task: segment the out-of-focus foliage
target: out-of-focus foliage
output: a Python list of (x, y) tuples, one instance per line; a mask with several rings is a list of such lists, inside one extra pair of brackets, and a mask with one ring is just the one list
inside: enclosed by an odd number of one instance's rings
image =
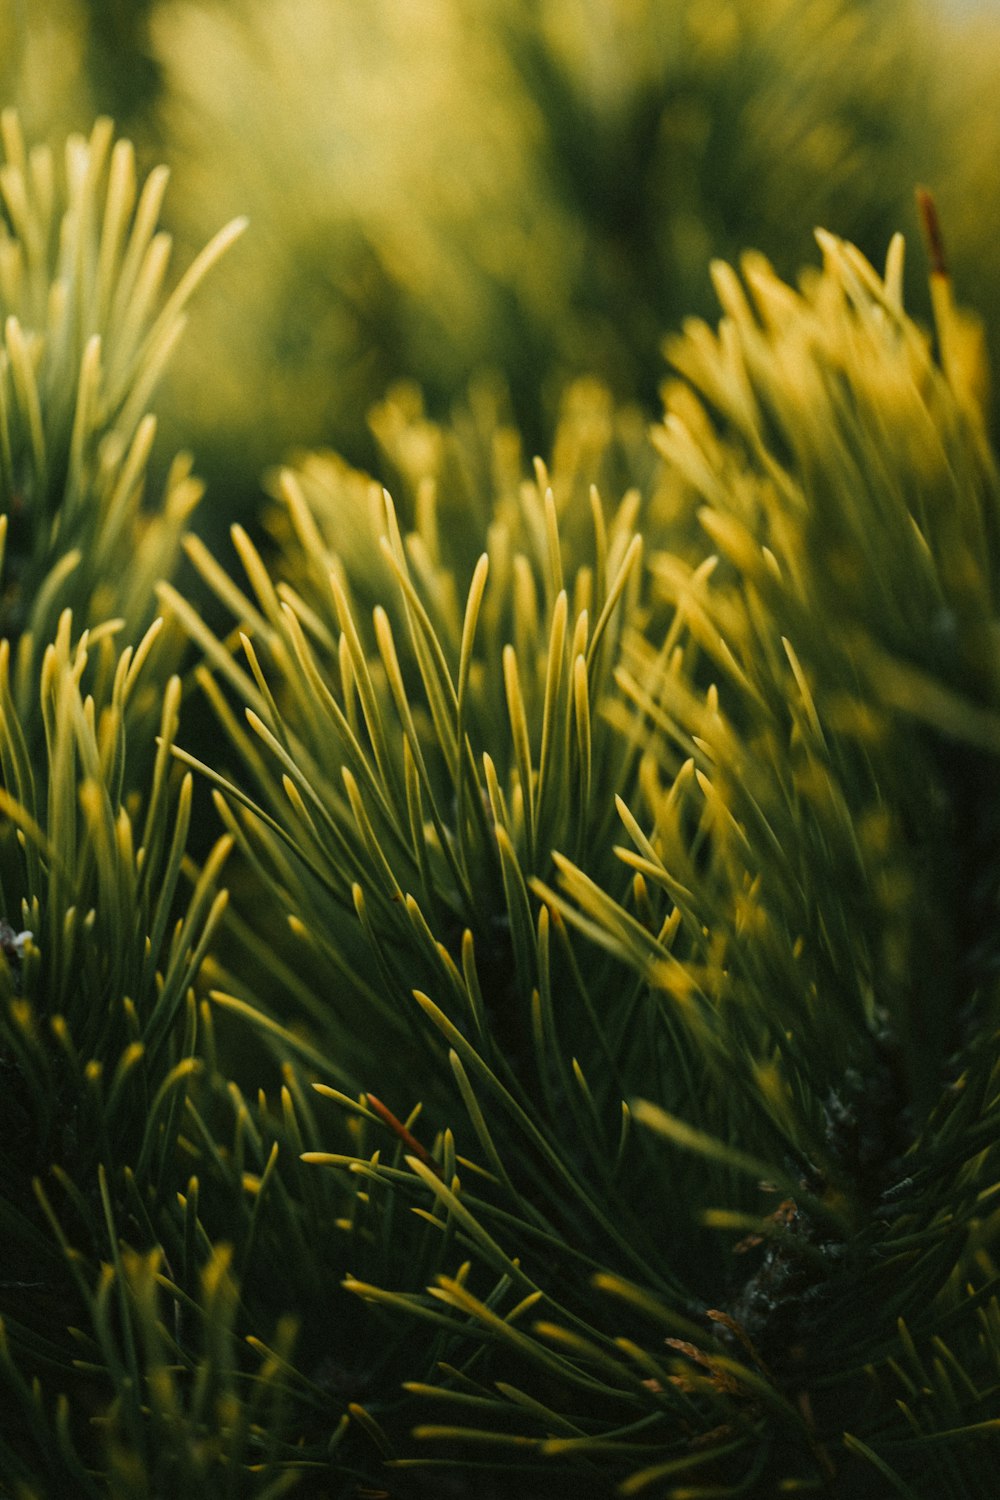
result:
[[(1000, 329), (997, 316), (997, 272), (1000, 265), (1000, 242), (996, 233), (1000, 194), (995, 166), (1000, 150), (1000, 122), (995, 104), (1000, 83), (1000, 16), (994, 6), (970, 4), (961, 24), (951, 24), (941, 32), (941, 64), (935, 82), (940, 103), (941, 130), (949, 141), (948, 165), (935, 187), (962, 297), (984, 315), (993, 370), (1000, 368)], [(993, 427), (998, 428), (994, 405)]]
[(119, 127), (126, 129), (143, 143), (152, 121), (161, 81), (161, 69), (151, 49), (150, 19), (158, 0), (82, 0), (80, 7), (80, 27), (85, 39), (83, 63), (98, 110), (113, 115)]
[(153, 125), (160, 71), (151, 51), (149, 21), (157, 0), (47, 0), (41, 5), (12, 0), (0, 7), (0, 106), (16, 108), (29, 139), (56, 143), (71, 130), (89, 129), (95, 115), (109, 113), (120, 127), (127, 126), (142, 146)]
[[(429, 0), (417, 7), (376, 0), (333, 6), (322, 0), (59, 0), (35, 11), (11, 7), (4, 20), (6, 91), (49, 136), (102, 109), (163, 150), (179, 181), (171, 223), (193, 249), (226, 217), (249, 212), (255, 232), (231, 263), (211, 316), (183, 356), (170, 409), (212, 477), (219, 504), (251, 511), (261, 468), (296, 445), (328, 442), (369, 466), (375, 457), (365, 414), (400, 375), (418, 380), (438, 415), (474, 373), (493, 368), (509, 383), (517, 420), (532, 447), (543, 447), (567, 379), (589, 373), (654, 414), (662, 335), (688, 315), (711, 310), (707, 261), (757, 246), (787, 276), (808, 256), (811, 228), (824, 223), (875, 255), (896, 227), (913, 230), (912, 187), (924, 179), (939, 188), (960, 286), (982, 306), (993, 258), (990, 123), (1000, 47), (996, 19), (985, 13), (966, 22), (932, 0), (572, 0)], [(193, 381), (204, 393), (193, 418), (181, 392)]]
[(81, 29), (81, 7), (77, 0), (53, 0), (43, 7), (9, 3), (0, 7), (0, 87), (3, 107), (15, 107), (29, 140), (58, 140), (72, 130), (89, 127), (95, 112), (83, 63), (85, 44)]
[(515, 411), (531, 443), (538, 446), (568, 376), (596, 373), (621, 397), (639, 396), (652, 411), (663, 334), (684, 316), (711, 307), (707, 260), (757, 245), (788, 275), (808, 253), (811, 228), (826, 222), (874, 253), (896, 227), (912, 223), (912, 183), (941, 174), (952, 143), (935, 112), (935, 57), (918, 0), (693, 0), (667, 5), (634, 0), (529, 4), (519, 0), (431, 0), (417, 7), (371, 0), (335, 7), (318, 0), (178, 0), (158, 11), (154, 31), (166, 81), (163, 118), (183, 185), (182, 210), (201, 237), (207, 216), (247, 210), (255, 225), (253, 242), (232, 264), (229, 294), (189, 355), (188, 371), (213, 398), (202, 407), (205, 439), (267, 462), (281, 442), (330, 441), (370, 463), (363, 417), (390, 377), (415, 376), (437, 409), (480, 366), (498, 368), (511, 384)]

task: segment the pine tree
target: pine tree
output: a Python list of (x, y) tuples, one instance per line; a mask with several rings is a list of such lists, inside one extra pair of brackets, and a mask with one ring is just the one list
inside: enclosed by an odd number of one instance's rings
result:
[[(713, 270), (723, 320), (675, 336), (655, 463), (626, 415), (590, 384), (570, 391), (551, 454), (526, 477), (517, 438), (485, 385), (445, 429), (399, 388), (375, 417), (396, 497), (330, 454), (307, 455), (277, 478), (267, 555), (237, 526), (232, 570), (193, 536), (184, 547), (217, 612), (170, 577), (197, 486), (180, 464), (159, 513), (141, 504), (151, 434), (145, 410), (193, 284), (235, 232), (226, 231), (162, 301), (167, 244), (154, 233), (162, 176), (137, 189), (131, 155), (104, 126), (69, 148), (64, 189), (47, 155), (26, 153), (8, 116), (0, 279), (6, 322), (0, 373), (0, 452), (7, 535), (0, 656), (0, 1060), (5, 1151), (0, 1178), (0, 1492), (31, 1496), (511, 1495), (987, 1495), (998, 1430), (996, 865), (998, 476), (987, 433), (978, 329), (958, 311), (933, 233), (933, 338), (903, 308), (903, 242), (894, 238), (881, 275), (848, 243), (821, 233), (822, 262), (792, 288), (758, 255)], [(197, 658), (188, 682), (219, 721), (209, 762), (179, 726), (181, 633)], [(190, 832), (195, 780), (212, 791), (220, 837), (198, 867)]]

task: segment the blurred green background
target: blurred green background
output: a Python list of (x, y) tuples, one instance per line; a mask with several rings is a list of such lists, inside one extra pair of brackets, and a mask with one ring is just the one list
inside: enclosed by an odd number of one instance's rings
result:
[(299, 447), (329, 445), (363, 468), (382, 463), (368, 413), (399, 377), (417, 382), (431, 415), (443, 417), (473, 378), (492, 372), (530, 451), (548, 451), (561, 393), (581, 373), (599, 376), (617, 400), (656, 416), (664, 336), (690, 314), (714, 315), (708, 262), (756, 246), (787, 276), (816, 255), (811, 232), (818, 223), (854, 240), (877, 261), (897, 227), (909, 238), (911, 300), (921, 309), (923, 266), (913, 204), (914, 185), (926, 181), (937, 195), (960, 296), (996, 326), (1000, 41), (998, 8), (928, 0), (215, 0), (8, 0), (0, 9), (0, 89), (21, 112), (28, 139), (55, 141), (106, 111), (135, 139), (145, 166), (165, 159), (174, 174), (166, 208), (181, 264), (231, 215), (247, 212), (251, 228), (203, 293), (164, 394), (163, 452), (190, 445), (210, 488), (199, 526), (210, 536), (258, 511), (261, 472)]

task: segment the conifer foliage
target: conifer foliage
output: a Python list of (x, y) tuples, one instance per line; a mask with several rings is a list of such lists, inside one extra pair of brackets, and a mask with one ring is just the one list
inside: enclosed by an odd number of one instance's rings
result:
[[(152, 390), (196, 281), (236, 232), (225, 231), (164, 299), (166, 241), (154, 231), (162, 178), (137, 189), (131, 152), (104, 125), (69, 146), (64, 182), (45, 153), (28, 154), (7, 117), (1, 249), (0, 459), (8, 542), (0, 598), (0, 1121), (0, 1492), (19, 1497), (554, 1495), (982, 1495), (999, 1428), (997, 985), (1000, 483), (986, 428), (979, 337), (935, 258), (933, 335), (906, 315), (899, 238), (880, 274), (849, 244), (821, 232), (821, 262), (790, 287), (757, 255), (713, 270), (723, 317), (676, 334), (655, 454), (592, 385), (570, 392), (548, 462), (529, 472), (486, 386), (442, 428), (400, 387), (374, 417), (394, 495), (330, 454), (305, 455), (276, 478), (267, 549), (236, 527), (231, 564), (188, 535), (189, 584), (171, 575), (198, 487), (179, 461), (160, 507), (143, 504)], [(212, 797), (218, 841), (189, 838), (194, 796)]]

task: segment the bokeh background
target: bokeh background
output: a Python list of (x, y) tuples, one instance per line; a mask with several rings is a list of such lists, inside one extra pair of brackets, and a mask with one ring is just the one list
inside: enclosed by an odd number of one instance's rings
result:
[(378, 0), (5, 0), (0, 7), (0, 94), (20, 110), (29, 139), (57, 141), (106, 112), (134, 139), (146, 167), (165, 159), (173, 174), (166, 210), (180, 266), (233, 214), (249, 214), (250, 229), (200, 296), (191, 330), (161, 395), (163, 454), (190, 445), (209, 489), (200, 524), (209, 537), (259, 511), (261, 473), (299, 447), (332, 446), (354, 464), (380, 473), (394, 421), (444, 417), (471, 386), (506, 411), (523, 433), (525, 453), (546, 452), (570, 382), (589, 374), (639, 421), (656, 417), (665, 336), (688, 316), (714, 314), (708, 262), (756, 246), (787, 276), (817, 255), (811, 232), (818, 223), (854, 240), (877, 261), (897, 227), (908, 235), (911, 303), (922, 308), (924, 267), (913, 201), (915, 184), (928, 183), (937, 196), (960, 296), (997, 328), (1000, 261), (1000, 6), (970, 0)]

